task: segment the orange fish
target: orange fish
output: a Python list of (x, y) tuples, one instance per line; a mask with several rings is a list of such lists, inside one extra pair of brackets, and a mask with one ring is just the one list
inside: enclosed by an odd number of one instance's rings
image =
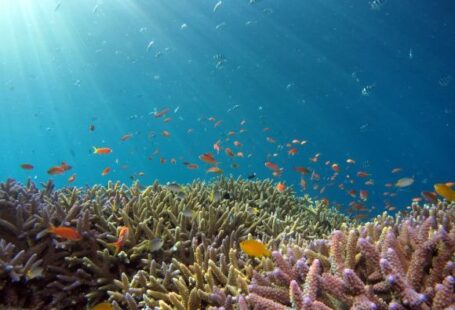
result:
[(165, 130), (162, 131), (162, 136), (167, 138), (168, 137), (172, 136), (171, 135), (169, 131)]
[(125, 243), (128, 238), (129, 234), (129, 228), (126, 226), (121, 226), (120, 229), (117, 241), (112, 244), (115, 246), (115, 253), (113, 254), (117, 255), (122, 247), (123, 247)]
[(222, 123), (222, 120), (218, 120), (220, 121), (217, 121), (214, 125), (215, 128), (219, 127)]
[(108, 154), (112, 153), (112, 149), (107, 147), (102, 147), (98, 148), (94, 146), (93, 149), (93, 153), (96, 154)]
[(215, 159), (211, 153), (203, 153), (205, 154), (201, 154), (199, 157), (200, 160), (208, 164), (214, 165), (218, 164), (217, 163)]
[(237, 133), (234, 131), (229, 131), (227, 134), (227, 136), (233, 136)]
[(298, 172), (303, 174), (307, 174), (311, 172), (308, 168), (302, 166), (300, 167), (295, 167), (294, 170)]
[(75, 181), (76, 177), (76, 174), (74, 174), (70, 176), (67, 181), (69, 183), (73, 183), (71, 182)]
[(25, 170), (30, 170), (34, 169), (34, 166), (30, 164), (24, 163), (20, 165), (21, 168)]
[(233, 157), (235, 156), (234, 152), (229, 148), (227, 148), (229, 147), (225, 148), (225, 152), (228, 156)]
[(236, 140), (236, 141), (233, 142), (233, 145), (237, 147), (242, 147), (242, 143)]
[(103, 176), (107, 175), (110, 171), (111, 170), (110, 167), (107, 167), (103, 169), (101, 173), (102, 177)]
[(358, 171), (357, 174), (358, 177), (363, 178), (370, 176), (371, 175), (366, 172), (362, 171)]
[(199, 166), (196, 164), (195, 164), (190, 163), (185, 166), (189, 169), (197, 169)]
[(334, 163), (333, 163), (331, 167), (333, 171), (337, 172), (337, 174), (340, 170), (340, 168), (338, 164)]
[(82, 237), (78, 231), (75, 228), (69, 227), (60, 226), (56, 227), (52, 225), (48, 230), (48, 232), (62, 238), (73, 241), (78, 241), (82, 239)]
[(134, 134), (128, 133), (126, 134), (125, 134), (119, 139), (122, 141), (126, 141), (130, 139), (133, 135)]
[(288, 155), (293, 156), (296, 154), (297, 154), (298, 150), (297, 148), (292, 148), (288, 150)]
[(64, 168), (63, 168), (60, 166), (55, 166), (48, 169), (47, 173), (51, 175), (59, 175), (64, 173), (65, 172)]
[(279, 166), (271, 162), (265, 162), (265, 166), (270, 169), (274, 171), (278, 171), (280, 170)]
[(285, 184), (280, 182), (280, 184), (279, 182), (276, 186), (276, 189), (280, 192), (284, 192), (286, 188)]
[(271, 255), (271, 251), (267, 249), (266, 245), (259, 241), (255, 240), (246, 240), (241, 242), (240, 241), (240, 246), (243, 252), (250, 256), (256, 257), (269, 256)]
[(436, 193), (432, 192), (423, 191), (425, 192), (421, 192), (421, 195), (424, 199), (433, 204), (437, 204), (438, 203), (438, 199)]
[(237, 152), (236, 156), (239, 157), (244, 158), (244, 156), (243, 152), (239, 152), (241, 151)]
[(165, 108), (158, 112), (155, 112), (154, 115), (155, 118), (159, 118), (166, 114), (170, 111), (170, 109), (166, 107), (167, 108)]
[(164, 119), (163, 121), (164, 123), (168, 123), (173, 120), (172, 119), (171, 117), (170, 117), (168, 117)]
[(222, 174), (223, 172), (223, 170), (221, 168), (214, 166), (215, 167), (211, 167), (205, 172), (210, 173)]

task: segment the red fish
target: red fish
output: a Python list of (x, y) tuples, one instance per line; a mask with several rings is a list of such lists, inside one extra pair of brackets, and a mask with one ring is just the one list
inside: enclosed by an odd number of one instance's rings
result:
[(73, 241), (78, 241), (82, 239), (82, 237), (78, 231), (74, 228), (70, 227), (58, 226), (59, 227), (51, 226), (48, 230), (48, 232), (64, 239), (70, 240)]
[(297, 148), (292, 148), (288, 150), (288, 155), (293, 156), (296, 154), (297, 154), (298, 151)]
[(223, 172), (224, 171), (220, 168), (215, 166), (214, 167), (210, 167), (207, 171), (207, 173), (209, 173), (222, 174)]
[(357, 174), (358, 177), (363, 178), (370, 176), (371, 175), (366, 172), (362, 171), (358, 171)]
[(165, 108), (158, 112), (155, 112), (154, 115), (155, 118), (159, 118), (166, 114), (170, 111), (170, 109), (166, 107), (167, 108)]
[(21, 168), (25, 170), (33, 170), (34, 168), (34, 166), (30, 164), (24, 163), (20, 165)]
[(360, 190), (359, 195), (361, 200), (366, 201), (368, 198), (368, 191), (364, 190)]
[(103, 169), (101, 173), (102, 176), (104, 176), (108, 174), (110, 172), (111, 168), (109, 167), (107, 167)]
[(295, 167), (294, 170), (298, 172), (303, 174), (307, 174), (311, 172), (308, 168), (301, 166), (299, 167)]
[(128, 238), (129, 234), (129, 228), (126, 226), (122, 226), (120, 229), (117, 241), (112, 244), (115, 246), (115, 255), (117, 255), (122, 247), (123, 247), (125, 243)]
[(226, 149), (225, 147), (225, 152), (228, 156), (233, 157), (235, 156), (234, 152), (231, 150), (233, 149), (231, 149), (227, 147)]
[(108, 154), (112, 153), (112, 149), (107, 147), (102, 147), (98, 148), (94, 146), (93, 149), (93, 153), (96, 154)]
[(64, 168), (63, 168), (60, 166), (55, 166), (48, 169), (47, 173), (51, 175), (59, 175), (64, 173), (65, 172)]
[(71, 175), (68, 179), (67, 182), (70, 183), (74, 182), (76, 178), (76, 174)]
[(280, 170), (279, 166), (271, 162), (265, 162), (265, 166), (270, 169), (274, 171), (278, 171)]
[(280, 184), (279, 182), (276, 186), (276, 189), (280, 192), (284, 192), (286, 188), (285, 184), (280, 182)]
[(218, 164), (217, 163), (215, 159), (211, 153), (203, 153), (205, 154), (201, 154), (199, 157), (200, 160), (208, 164), (214, 165)]
[(340, 170), (340, 168), (338, 164), (334, 163), (333, 163), (331, 167), (333, 171), (337, 172), (337, 174)]

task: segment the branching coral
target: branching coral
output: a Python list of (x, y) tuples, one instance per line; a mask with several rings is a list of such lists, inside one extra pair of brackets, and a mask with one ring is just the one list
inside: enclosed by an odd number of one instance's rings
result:
[[(107, 187), (97, 186), (83, 189), (73, 188), (55, 190), (52, 183), (43, 184), (43, 189), (39, 189), (30, 181), (24, 187), (11, 179), (0, 185), (0, 290), (0, 304), (28, 308), (79, 309), (108, 299), (118, 309), (134, 309), (158, 307), (165, 309), (192, 309), (214, 307), (230, 308), (247, 304), (241, 296), (248, 293), (249, 282), (255, 270), (269, 270), (271, 259), (253, 260), (240, 252), (238, 242), (248, 238), (259, 238), (276, 250), (282, 243), (291, 240), (300, 246), (306, 242), (301, 235), (319, 239), (348, 220), (330, 208), (296, 198), (290, 190), (280, 194), (270, 181), (252, 182), (229, 179), (222, 179), (209, 184), (197, 181), (177, 191), (171, 186), (162, 186), (157, 183), (145, 188), (136, 183), (131, 187), (110, 182)], [(50, 225), (72, 227), (83, 237), (81, 241), (65, 240), (49, 233)], [(129, 231), (128, 238), (116, 256), (112, 243), (117, 240), (118, 229), (124, 225)], [(215, 193), (229, 194), (213, 199)]]
[(289, 249), (286, 256), (277, 251), (273, 253), (275, 269), (262, 276), (258, 274), (254, 274), (247, 299), (251, 305), (261, 309), (286, 309), (291, 305), (297, 309), (453, 309), (455, 305), (454, 279), (455, 230), (441, 210), (448, 210), (447, 205), (443, 202), (423, 212), (415, 209), (411, 215), (398, 221), (392, 221), (385, 216), (379, 217), (376, 221), (349, 231), (334, 231), (329, 241), (322, 240), (314, 242), (306, 248)]

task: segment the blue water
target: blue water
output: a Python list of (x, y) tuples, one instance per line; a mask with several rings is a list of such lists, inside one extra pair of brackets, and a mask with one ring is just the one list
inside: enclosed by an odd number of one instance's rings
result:
[[(345, 192), (349, 189), (366, 189), (371, 193), (366, 205), (374, 214), (382, 211), (386, 200), (403, 209), (423, 190), (431, 190), (436, 182), (455, 181), (454, 145), (455, 25), (453, 1), (380, 1), (379, 9), (372, 9), (369, 1), (317, 1), (225, 0), (213, 11), (218, 1), (198, 0), (135, 1), (1, 0), (0, 6), (0, 127), (2, 148), (0, 154), (0, 179), (15, 178), (25, 182), (29, 177), (39, 182), (52, 178), (59, 187), (68, 186), (67, 179), (73, 173), (78, 175), (72, 186), (106, 184), (109, 179), (132, 183), (133, 176), (143, 184), (159, 181), (190, 182), (197, 178), (209, 180), (213, 175), (205, 173), (208, 166), (197, 158), (201, 153), (214, 152), (212, 145), (221, 138), (221, 146), (244, 152), (245, 158), (231, 159), (222, 152), (216, 157), (226, 175), (244, 176), (257, 172), (257, 179), (273, 177), (263, 163), (269, 160), (284, 168), (283, 174), (275, 179), (295, 188), (299, 195), (303, 193), (298, 185), (300, 177), (292, 167), (304, 166), (315, 170), (322, 178), (316, 191), (307, 175), (308, 194), (346, 205), (352, 200)], [(413, 177), (416, 183), (404, 189), (391, 188), (397, 197), (384, 196), (386, 182), (395, 182), (402, 177)], [(63, 161), (74, 167), (63, 175), (49, 176), (47, 170)], [(291, 139), (307, 140), (294, 157), (287, 154)], [(355, 174), (360, 170), (370, 173), (375, 186), (367, 186)], [(110, 155), (92, 155), (92, 146), (106, 146), (114, 149)], [(334, 174), (330, 167), (334, 161), (340, 165), (341, 170), (334, 183), (327, 180)], [(337, 184), (346, 182), (346, 173), (356, 182), (340, 191)], [(171, 110), (166, 116), (156, 119), (152, 114), (167, 107)], [(188, 170), (182, 161), (199, 164), (199, 169)], [(20, 168), (21, 163), (31, 163), (35, 168), (29, 172)], [(319, 151), (321, 155), (318, 164), (308, 160)], [(134, 133), (130, 140), (121, 142), (120, 137), (127, 133)], [(225, 142), (226, 133), (232, 130), (238, 133)], [(101, 177), (101, 171), (108, 166), (113, 170), (107, 175)], [(233, 140), (239, 140), (244, 146), (240, 149), (232, 145)], [(391, 174), (391, 168), (403, 168), (400, 174)], [(160, 134), (167, 129), (172, 135), (166, 139)], [(347, 158), (355, 159), (356, 164), (348, 167)], [(239, 169), (230, 168), (231, 162), (239, 163)], [(266, 141), (268, 136), (276, 140), (275, 145)], [(222, 119), (222, 124), (215, 129), (214, 123)], [(165, 117), (173, 117), (169, 123), (162, 122)], [(174, 165), (168, 163), (172, 157), (178, 162)], [(157, 149), (160, 153), (148, 159)], [(93, 123), (95, 131), (88, 130)]]

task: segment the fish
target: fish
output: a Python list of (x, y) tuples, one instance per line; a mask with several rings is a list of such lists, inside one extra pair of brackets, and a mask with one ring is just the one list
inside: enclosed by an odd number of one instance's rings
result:
[(288, 150), (288, 155), (293, 156), (296, 154), (297, 154), (298, 150), (297, 148), (292, 148)]
[(94, 124), (90, 124), (89, 129), (90, 133), (91, 132), (95, 131), (95, 125)]
[(218, 1), (215, 5), (213, 9), (213, 12), (217, 12), (215, 11), (222, 5), (222, 1)]
[(48, 174), (53, 175), (59, 175), (64, 173), (65, 172), (64, 168), (63, 168), (60, 166), (55, 166), (50, 168), (49, 168), (47, 172)]
[(299, 167), (295, 167), (294, 169), (295, 171), (303, 174), (307, 174), (311, 172), (308, 168), (301, 166)]
[(368, 191), (364, 190), (360, 190), (359, 193), (360, 199), (364, 201), (366, 201), (368, 198)]
[(169, 131), (165, 130), (162, 131), (162, 136), (167, 138), (168, 137), (172, 136), (171, 135), (171, 133)]
[(182, 187), (179, 184), (175, 183), (170, 183), (166, 186), (171, 192), (176, 193), (178, 193), (182, 191)]
[(391, 170), (392, 175), (393, 174), (396, 174), (402, 171), (402, 168), (395, 168)]
[(150, 251), (152, 252), (159, 251), (162, 247), (164, 245), (164, 241), (161, 238), (157, 237), (150, 240)]
[(73, 167), (69, 165), (65, 162), (62, 162), (60, 165), (61, 168), (65, 171), (71, 170), (72, 168)]
[(82, 240), (82, 236), (80, 234), (75, 228), (63, 226), (57, 226), (57, 227), (52, 225), (48, 230), (48, 232), (61, 238), (73, 241), (78, 241)]
[(234, 157), (235, 155), (235, 153), (228, 147), (224, 149), (226, 150), (225, 151), (226, 155), (228, 155), (230, 157)]
[(248, 174), (247, 179), (251, 180), (255, 178), (256, 178), (257, 174), (256, 176), (256, 173), (253, 173), (249, 175)]
[(439, 183), (434, 185), (434, 190), (435, 188), (436, 193), (445, 198), (446, 200), (451, 201), (455, 201), (455, 191), (453, 190), (448, 186), (445, 184)]
[(265, 162), (265, 166), (270, 169), (274, 171), (278, 171), (280, 170), (279, 166), (271, 162)]
[(112, 149), (108, 147), (102, 147), (96, 148), (98, 147), (93, 146), (93, 154), (108, 154), (112, 153)]
[(182, 212), (182, 215), (187, 218), (192, 218), (193, 214), (193, 210), (189, 207), (188, 206), (184, 207), (184, 208)]
[(358, 171), (357, 174), (358, 177), (361, 178), (369, 177), (370, 175), (370, 174), (364, 171)]
[(67, 180), (68, 183), (70, 183), (74, 182), (76, 178), (76, 174), (72, 174)]
[(351, 164), (355, 164), (356, 163), (355, 160), (349, 158), (349, 159), (346, 160), (346, 163)]
[(340, 168), (338, 164), (334, 163), (331, 165), (332, 170), (338, 173), (340, 170)]
[(272, 143), (272, 144), (276, 143), (276, 140), (274, 138), (270, 137), (266, 137), (267, 142)]
[(241, 142), (236, 140), (236, 141), (233, 142), (233, 145), (237, 147), (242, 147), (242, 143)]
[(95, 306), (90, 309), (92, 310), (112, 310), (113, 308), (112, 304), (108, 302), (102, 302), (95, 305)]
[(285, 184), (280, 182), (280, 184), (279, 182), (276, 186), (276, 189), (280, 192), (284, 192), (286, 188)]
[(214, 128), (216, 128), (220, 126), (221, 126), (222, 122), (222, 120), (217, 121), (214, 125)]
[(271, 251), (267, 249), (266, 245), (263, 243), (259, 241), (255, 240), (246, 240), (241, 242), (240, 243), (240, 247), (247, 255), (255, 257), (269, 256), (271, 255)]
[(413, 184), (414, 183), (414, 179), (409, 177), (405, 177), (400, 179), (394, 184), (394, 186), (402, 188), (407, 187)]
[(214, 165), (218, 164), (217, 163), (215, 159), (211, 153), (203, 153), (205, 154), (201, 154), (199, 157), (200, 160), (208, 164)]
[(211, 167), (205, 172), (209, 173), (222, 174), (223, 172), (224, 171), (220, 168), (216, 166), (212, 167)]
[(30, 164), (26, 163), (24, 163), (20, 165), (21, 168), (25, 170), (33, 170), (34, 168), (34, 166)]
[(217, 143), (213, 144), (213, 148), (217, 153), (218, 155), (220, 151), (220, 147), (219, 142), (215, 142)]
[(109, 167), (107, 167), (103, 169), (101, 173), (102, 176), (104, 176), (108, 174), (110, 172), (111, 168)]
[(124, 134), (120, 139), (122, 141), (126, 141), (130, 139), (133, 135), (132, 133), (126, 133), (128, 134)]
[(425, 191), (421, 192), (421, 196), (427, 201), (433, 204), (437, 204), (438, 203), (438, 199), (436, 193), (432, 192)]
[(157, 112), (154, 112), (153, 114), (155, 118), (159, 118), (163, 116), (169, 112), (170, 112), (170, 109), (166, 107), (167, 108), (163, 108), (161, 111)]
[(129, 234), (129, 228), (126, 226), (125, 226), (120, 227), (120, 228), (117, 241), (113, 243), (115, 250), (114, 254), (117, 255), (120, 251), (120, 250), (124, 245), (128, 238)]

